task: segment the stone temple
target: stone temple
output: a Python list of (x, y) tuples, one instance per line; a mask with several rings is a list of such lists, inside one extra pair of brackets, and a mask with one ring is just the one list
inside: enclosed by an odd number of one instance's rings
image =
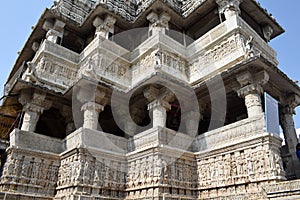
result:
[[(295, 109), (300, 103), (300, 89), (296, 82), (288, 78), (278, 67), (277, 54), (267, 43), (285, 31), (268, 12), (255, 0), (63, 0), (56, 0), (52, 7), (43, 12), (17, 59), (6, 83), (2, 105), (0, 109), (1, 159), (0, 199), (13, 200), (17, 199), (94, 200), (106, 199), (113, 200), (145, 200), (244, 199), (300, 199), (300, 164), (295, 152), (298, 141), (293, 120)], [(285, 146), (279, 135), (279, 124), (284, 134)]]

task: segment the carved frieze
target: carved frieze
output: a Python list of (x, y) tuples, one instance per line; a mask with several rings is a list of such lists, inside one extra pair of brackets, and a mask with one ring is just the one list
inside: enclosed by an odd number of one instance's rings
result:
[[(59, 169), (58, 182), (58, 192), (57, 197), (74, 194), (76, 194), (74, 187), (83, 187), (86, 194), (90, 195), (94, 193), (98, 195), (110, 197), (121, 197), (122, 193), (125, 189), (126, 176), (127, 172), (127, 168), (125, 164), (120, 161), (117, 161), (105, 159), (97, 159), (89, 154), (82, 152), (77, 152), (61, 160), (61, 165)], [(74, 188), (74, 191), (72, 192), (71, 188)], [(116, 191), (115, 195), (111, 194)]]
[(236, 184), (243, 184), (255, 181), (262, 181), (266, 179), (273, 179), (277, 177), (282, 177), (285, 175), (281, 158), (279, 152), (274, 152), (273, 150), (265, 148), (258, 146), (258, 147), (241, 151), (237, 151), (233, 153), (210, 157), (205, 158), (205, 157), (198, 160), (198, 186), (201, 190), (205, 189), (228, 186)]
[(58, 172), (59, 164), (58, 157), (46, 155), (47, 154), (37, 154), (33, 152), (11, 148), (8, 152), (7, 162), (5, 163), (0, 183), (0, 187), (2, 191), (21, 191), (28, 194), (33, 193), (37, 195), (44, 196), (53, 196), (55, 192), (56, 184), (58, 176)]

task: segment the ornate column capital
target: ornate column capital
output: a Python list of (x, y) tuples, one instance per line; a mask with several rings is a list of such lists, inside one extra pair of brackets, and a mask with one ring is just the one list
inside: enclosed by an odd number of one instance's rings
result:
[(282, 113), (285, 114), (289, 114), (294, 115), (296, 114), (295, 109), (297, 107), (300, 105), (300, 96), (299, 96), (295, 94), (290, 94), (292, 95), (288, 95), (288, 97), (283, 100), (283, 104)]
[(241, 12), (240, 7), (239, 7), (243, 0), (216, 0), (216, 2), (219, 6), (219, 13), (224, 14), (225, 14), (226, 19), (227, 19), (232, 16), (237, 15), (239, 15)]
[(169, 14), (165, 12), (164, 12), (160, 14), (154, 13), (156, 12), (152, 12), (147, 16), (147, 20), (151, 23), (151, 29), (153, 32), (153, 34), (155, 34), (159, 32), (163, 31), (169, 27), (169, 22), (171, 18)]
[(87, 111), (87, 110), (91, 111), (95, 111), (99, 113), (103, 111), (104, 110), (104, 106), (94, 102), (89, 102), (85, 103), (81, 108), (81, 111)]
[(155, 100), (151, 102), (148, 104), (148, 109), (149, 111), (153, 110), (153, 109), (158, 107), (162, 107), (167, 111), (171, 109), (171, 105), (166, 101), (162, 100)]
[(46, 100), (47, 93), (36, 91), (32, 94), (28, 91), (23, 91), (20, 95), (19, 100), (18, 98), (19, 102), (23, 105), (23, 111), (28, 111), (35, 112), (41, 114), (42, 114), (44, 110), (47, 110), (51, 108), (53, 102)]
[(43, 112), (45, 110), (51, 109), (50, 108), (52, 104), (53, 103), (47, 100), (46, 101), (46, 97), (47, 93), (42, 92), (38, 91), (37, 90), (33, 92), (33, 94), (29, 91), (24, 90), (20, 95), (19, 100), (19, 101), (23, 106), (23, 110), (24, 114), (23, 119), (21, 130), (25, 131), (34, 132), (40, 116)]
[(260, 114), (263, 112), (262, 107), (261, 100), (261, 96), (264, 90), (263, 89), (262, 85), (266, 84), (268, 82), (269, 78), (269, 77), (268, 73), (264, 70), (260, 71), (251, 73), (250, 71), (246, 71), (237, 75), (236, 76), (237, 82), (239, 83), (240, 87), (239, 89), (239, 87), (235, 85), (233, 89), (237, 92), (238, 96), (244, 98), (246, 107), (247, 107), (248, 117), (252, 117)]
[(147, 20), (153, 25), (151, 26), (157, 27), (168, 28), (168, 24), (171, 18), (169, 14), (165, 12), (164, 12), (160, 14), (154, 13), (156, 12), (152, 12), (147, 16)]
[(159, 89), (156, 88), (152, 86), (147, 87), (146, 90), (145, 88), (143, 92), (144, 98), (145, 96), (147, 100), (151, 102), (152, 101), (156, 99), (158, 97), (159, 93)]
[(240, 85), (242, 87), (243, 87), (250, 84), (258, 84), (262, 86), (262, 85), (266, 84), (269, 80), (269, 74), (264, 70), (257, 72), (251, 72), (247, 70), (247, 71), (241, 73), (236, 75), (236, 79)]
[(244, 98), (248, 95), (251, 94), (257, 94), (261, 95), (263, 93), (263, 89), (262, 86), (261, 86), (258, 84), (251, 84), (249, 85), (248, 85), (242, 88), (237, 91), (239, 97)]
[[(105, 98), (107, 94), (105, 91), (101, 90), (98, 89), (96, 85), (88, 84), (86, 85), (80, 86), (77, 92), (76, 96), (79, 101), (84, 104), (90, 102), (97, 102), (105, 106), (106, 102)], [(100, 103), (101, 102), (103, 103)]]
[(98, 35), (107, 39), (108, 39), (108, 33), (114, 33), (114, 24), (116, 23), (116, 19), (112, 16), (111, 15), (107, 15), (104, 20), (98, 16), (93, 20), (93, 25), (96, 29), (96, 35)]
[(152, 112), (153, 118), (153, 127), (158, 127), (156, 126), (164, 127), (166, 122), (167, 116), (166, 110), (167, 111), (171, 109), (171, 105), (168, 103), (175, 99), (175, 95), (172, 92), (165, 88), (160, 89), (160, 90), (152, 86), (150, 86), (144, 90), (144, 95), (150, 103), (148, 105), (148, 110)]
[(46, 20), (43, 25), (43, 29), (47, 31), (46, 37), (47, 39), (48, 40), (52, 42), (57, 43), (59, 36), (62, 40), (64, 31), (65, 23), (57, 19), (56, 19), (54, 23), (50, 21)]
[(170, 110), (171, 109), (171, 105), (168, 103), (175, 99), (175, 95), (172, 92), (165, 88), (160, 89), (160, 90), (152, 86), (150, 86), (144, 90), (144, 95), (150, 103), (148, 105), (148, 110), (154, 110), (152, 109), (159, 106), (165, 108), (166, 110)]

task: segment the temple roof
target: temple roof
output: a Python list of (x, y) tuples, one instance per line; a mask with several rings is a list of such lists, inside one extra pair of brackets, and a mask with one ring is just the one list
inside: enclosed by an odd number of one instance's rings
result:
[[(86, 1), (78, 0), (71, 1), (69, 0), (60, 0), (52, 5), (52, 10), (55, 14), (68, 19), (79, 25), (85, 22), (86, 17), (90, 14), (99, 6), (106, 9), (111, 12), (133, 23), (138, 19), (140, 15), (148, 9), (156, 2), (160, 2), (166, 5), (173, 10), (178, 14), (184, 18), (186, 18), (193, 14), (200, 7), (205, 4), (216, 5), (215, 0), (84, 0)], [(261, 7), (260, 3), (255, 0), (247, 0), (242, 2), (241, 7), (256, 21), (260, 23), (266, 24), (270, 24), (276, 33), (272, 36), (275, 37), (284, 32), (282, 28), (276, 21), (272, 14), (268, 13), (267, 10)]]

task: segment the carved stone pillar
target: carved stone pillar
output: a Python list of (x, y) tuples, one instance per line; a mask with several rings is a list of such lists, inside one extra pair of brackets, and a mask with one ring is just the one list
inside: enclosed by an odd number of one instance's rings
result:
[(245, 99), (245, 104), (247, 109), (248, 117), (251, 117), (259, 115), (263, 113), (262, 105), (261, 96), (263, 92), (263, 87), (261, 86), (265, 84), (269, 81), (269, 76), (267, 72), (263, 70), (263, 71), (252, 73), (248, 71), (247, 71), (236, 76), (237, 80), (239, 83), (241, 87), (240, 89), (233, 89), (236, 90), (239, 96)]
[(153, 119), (153, 127), (165, 127), (167, 117), (167, 113), (166, 112), (171, 109), (171, 105), (167, 102), (162, 100), (155, 100), (148, 104), (148, 110), (152, 113)]
[(295, 127), (293, 116), (295, 113), (295, 109), (299, 104), (300, 106), (300, 97), (296, 95), (292, 95), (286, 99), (285, 105), (281, 110), (280, 116), (280, 120), (281, 126), (283, 130), (284, 136), (290, 155), (292, 158), (292, 162), (289, 163), (293, 164), (297, 178), (300, 178), (300, 164), (298, 159), (296, 155), (296, 146), (298, 143), (298, 139)]
[(170, 20), (170, 15), (166, 13), (161, 13), (160, 15), (156, 14), (158, 13), (152, 12), (147, 16), (147, 19), (150, 23), (150, 30), (152, 33), (152, 35), (155, 35), (159, 33), (160, 32), (165, 33), (165, 31), (169, 26), (168, 24)]
[(106, 94), (105, 90), (102, 88), (100, 89), (95, 85), (87, 83), (82, 83), (82, 85), (78, 87), (77, 95), (77, 99), (82, 103), (81, 110), (82, 112), (83, 110), (83, 128), (94, 129), (92, 130), (97, 130), (99, 115), (99, 113), (103, 111), (107, 101), (105, 98)]
[(216, 2), (219, 6), (219, 13), (225, 15), (225, 19), (229, 19), (230, 17), (239, 15), (241, 12), (240, 7), (239, 7), (243, 0), (216, 0)]
[(245, 104), (247, 109), (248, 115), (248, 117), (251, 117), (259, 115), (263, 113), (262, 107), (261, 96), (263, 92), (263, 90), (261, 86), (256, 84), (252, 84), (242, 88), (238, 91), (238, 95), (243, 98), (245, 99)]
[(46, 93), (36, 92), (33, 93), (33, 95), (26, 91), (22, 92), (19, 98), (19, 102), (23, 105), (23, 114), (24, 112), (23, 119), (21, 129), (21, 130), (30, 132), (34, 132), (36, 130), (36, 126), (40, 117), (40, 116), (43, 112), (45, 110), (49, 109), (51, 106), (51, 102), (45, 100), (46, 96)]
[(150, 87), (145, 90), (144, 91), (144, 95), (148, 100), (150, 102), (148, 105), (148, 109), (152, 114), (153, 127), (165, 127), (167, 117), (167, 113), (166, 112), (170, 110), (172, 106), (168, 103), (170, 102), (174, 99), (174, 95), (171, 92), (164, 88), (160, 89), (160, 90), (154, 87)]
[(61, 43), (61, 42), (63, 38), (65, 23), (59, 20), (56, 20), (54, 24), (53, 23), (49, 21), (45, 21), (43, 25), (43, 29), (47, 31), (46, 38), (48, 40), (54, 43)]
[[(131, 136), (134, 136), (137, 128), (137, 125), (133, 120), (131, 116), (131, 113), (134, 118), (135, 114), (130, 112), (131, 109), (127, 107), (125, 103), (121, 102), (120, 102), (119, 106), (115, 108), (115, 110), (117, 113), (117, 118), (114, 119), (119, 122), (123, 129), (122, 129), (125, 133), (125, 137), (128, 138)], [(137, 108), (133, 108), (134, 112), (143, 112), (138, 109)]]
[(182, 116), (182, 120), (185, 125), (186, 130), (188, 135), (192, 136), (193, 137), (198, 134), (199, 119), (203, 118), (199, 112), (191, 111), (190, 111), (185, 113)]
[(93, 21), (93, 25), (96, 29), (95, 35), (96, 37), (100, 36), (107, 39), (109, 38), (109, 33), (114, 34), (114, 24), (116, 23), (116, 19), (110, 15), (108, 15), (103, 21), (98, 15)]
[(35, 105), (30, 103), (26, 103), (23, 107), (24, 116), (23, 117), (23, 122), (21, 128), (21, 130), (30, 132), (34, 132), (36, 130), (36, 126), (38, 122), (40, 115), (43, 113), (44, 109), (43, 107)]
[(84, 119), (83, 128), (94, 129), (92, 130), (97, 130), (97, 129), (99, 114), (101, 112), (104, 110), (104, 106), (96, 103), (94, 102), (88, 102), (84, 104), (81, 109), (84, 113)]
[(66, 127), (66, 135), (68, 135), (74, 131), (76, 129), (75, 124), (73, 118), (73, 114), (72, 109), (68, 106), (63, 106), (61, 110), (61, 113), (65, 119)]

